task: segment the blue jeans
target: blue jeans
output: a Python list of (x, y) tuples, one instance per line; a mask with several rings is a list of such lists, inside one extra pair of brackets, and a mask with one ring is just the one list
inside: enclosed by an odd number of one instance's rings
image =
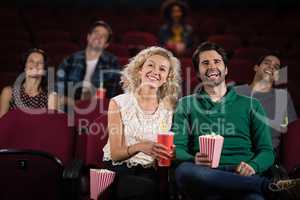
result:
[(201, 199), (199, 198), (216, 199), (224, 198), (232, 199), (255, 200), (264, 200), (264, 194), (269, 183), (269, 181), (267, 178), (258, 176), (249, 176), (247, 177), (236, 174), (233, 167), (224, 167), (217, 169), (212, 169), (208, 167), (200, 166), (190, 162), (184, 162), (179, 165), (176, 169), (175, 174), (176, 183), (180, 191), (187, 195), (190, 199)]

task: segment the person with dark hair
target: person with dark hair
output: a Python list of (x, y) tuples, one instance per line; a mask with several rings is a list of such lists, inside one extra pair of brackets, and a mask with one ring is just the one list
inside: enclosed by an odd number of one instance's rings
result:
[[(190, 199), (202, 199), (208, 198), (223, 199), (253, 199), (258, 200), (267, 198), (276, 191), (285, 191), (295, 186), (300, 180), (281, 180), (274, 183), (261, 175), (273, 165), (274, 157), (269, 127), (265, 118), (264, 110), (258, 101), (244, 96), (238, 95), (233, 87), (226, 87), (225, 78), (228, 72), (228, 67), (226, 53), (223, 48), (216, 44), (208, 42), (204, 42), (198, 47), (193, 56), (193, 62), (197, 71), (197, 75), (202, 80), (203, 86), (195, 94), (182, 98), (177, 105), (173, 120), (172, 130), (175, 134), (174, 143), (176, 146), (176, 160), (178, 165), (175, 171), (175, 177), (176, 183), (180, 191)], [(212, 162), (211, 157), (199, 151), (199, 136), (204, 135), (212, 135), (214, 134), (220, 135), (224, 138), (224, 142), (220, 158), (220, 162), (218, 168), (212, 168)]]
[(22, 56), (22, 65), (25, 72), (25, 77), (19, 76), (14, 85), (3, 88), (1, 95), (0, 104), (0, 117), (10, 110), (17, 108), (43, 108), (56, 109), (57, 107), (56, 94), (54, 93), (49, 94), (47, 86), (47, 55), (43, 50), (34, 48), (36, 49), (31, 49)]
[(159, 36), (160, 44), (171, 50), (178, 55), (182, 55), (192, 48), (193, 44), (193, 30), (191, 26), (187, 24), (185, 20), (187, 15), (188, 7), (186, 3), (182, 1), (176, 0), (171, 0), (165, 2), (162, 6), (163, 13), (166, 23), (161, 28), (159, 32)]
[(277, 158), (279, 159), (279, 149), (281, 133), (286, 133), (287, 125), (297, 119), (297, 115), (294, 107), (293, 102), (287, 90), (283, 89), (277, 89), (273, 87), (275, 82), (279, 79), (279, 72), (282, 66), (280, 60), (280, 53), (275, 51), (269, 52), (264, 55), (260, 57), (257, 63), (254, 67), (255, 75), (253, 80), (250, 85), (246, 84), (235, 87), (237, 93), (258, 99), (264, 108), (265, 109), (267, 118), (272, 131), (272, 137), (273, 147), (276, 153)]
[(76, 100), (90, 98), (95, 93), (97, 89), (105, 90), (108, 97), (112, 97), (120, 93), (121, 89), (119, 84), (120, 78), (119, 72), (120, 68), (116, 57), (105, 50), (108, 46), (112, 38), (112, 30), (106, 22), (102, 21), (97, 21), (92, 24), (88, 30), (87, 39), (87, 46), (84, 50), (77, 52), (66, 58), (60, 66), (57, 72), (57, 90), (60, 95), (68, 98), (64, 98), (65, 102), (71, 104)]

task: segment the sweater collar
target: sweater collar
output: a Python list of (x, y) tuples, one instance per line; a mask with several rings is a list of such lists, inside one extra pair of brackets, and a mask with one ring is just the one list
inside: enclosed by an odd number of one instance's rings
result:
[(206, 109), (210, 109), (219, 105), (231, 103), (235, 100), (237, 95), (235, 89), (231, 86), (229, 86), (228, 85), (226, 94), (217, 102), (213, 102), (210, 97), (207, 93), (203, 88), (199, 89), (199, 90), (196, 94), (197, 98), (200, 102)]

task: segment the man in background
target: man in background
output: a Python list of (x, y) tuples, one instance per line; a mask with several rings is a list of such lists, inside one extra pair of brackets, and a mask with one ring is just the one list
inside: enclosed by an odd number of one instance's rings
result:
[(254, 67), (255, 75), (253, 80), (250, 85), (247, 84), (238, 86), (235, 88), (237, 93), (258, 99), (262, 105), (266, 113), (271, 131), (273, 147), (276, 153), (277, 159), (279, 155), (279, 149), (281, 134), (287, 131), (287, 125), (297, 119), (297, 115), (294, 107), (293, 102), (287, 90), (274, 88), (274, 84), (279, 78), (279, 71), (282, 65), (281, 66), (280, 56), (278, 52), (269, 52), (264, 55), (260, 57), (257, 63)]
[(59, 94), (65, 96), (64, 103), (71, 103), (75, 100), (88, 98), (95, 94), (96, 90), (100, 89), (106, 91), (106, 96), (110, 98), (120, 93), (120, 89), (119, 82), (120, 78), (119, 69), (119, 65), (116, 57), (108, 52), (106, 50), (112, 37), (112, 30), (110, 26), (103, 21), (97, 21), (91, 25), (88, 31), (87, 38), (87, 44), (86, 49), (73, 54), (63, 61), (63, 62), (59, 67), (57, 74), (57, 89)]

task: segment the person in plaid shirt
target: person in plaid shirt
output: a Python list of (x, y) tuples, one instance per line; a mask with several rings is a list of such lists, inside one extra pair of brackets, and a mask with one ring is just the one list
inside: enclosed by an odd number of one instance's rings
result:
[(56, 88), (59, 95), (64, 96), (65, 103), (70, 103), (75, 100), (87, 98), (85, 94), (93, 95), (97, 89), (102, 88), (106, 90), (107, 97), (112, 98), (121, 92), (121, 88), (119, 84), (120, 78), (120, 67), (115, 56), (105, 50), (109, 45), (112, 35), (112, 31), (109, 25), (103, 21), (95, 21), (89, 29), (87, 36), (87, 44), (86, 49), (75, 53), (65, 59), (58, 69), (57, 74), (57, 81)]

